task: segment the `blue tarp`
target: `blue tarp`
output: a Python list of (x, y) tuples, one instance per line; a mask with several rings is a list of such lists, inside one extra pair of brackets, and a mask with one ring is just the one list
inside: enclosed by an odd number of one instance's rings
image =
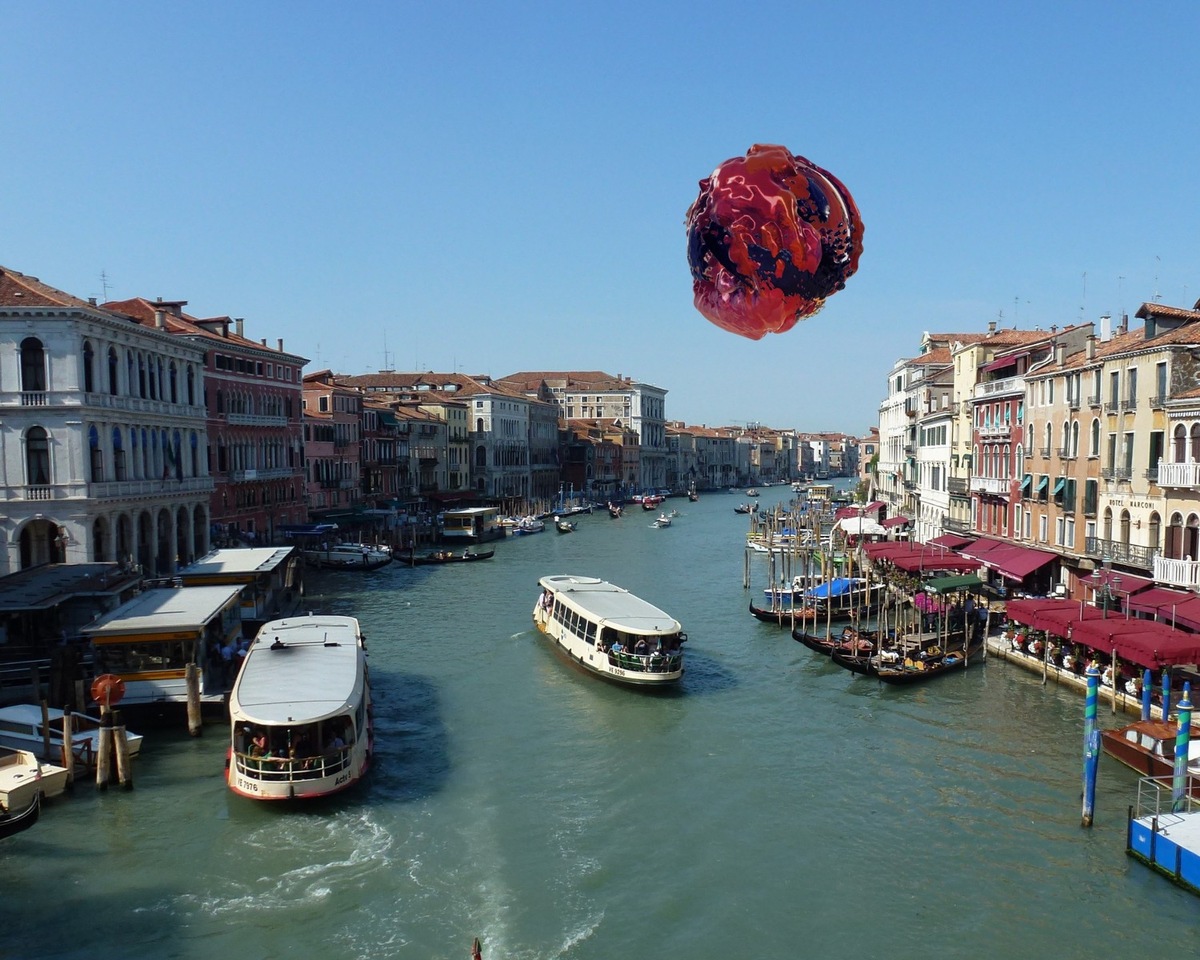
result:
[(334, 523), (320, 523), (316, 524), (290, 525), (281, 525), (276, 528), (277, 532), (285, 536), (322, 536), (338, 531), (338, 525)]
[(862, 590), (865, 586), (865, 582), (860, 578), (854, 578), (840, 577), (819, 585), (808, 591), (806, 596), (816, 599), (824, 599), (831, 596), (835, 598), (843, 596), (854, 590)]

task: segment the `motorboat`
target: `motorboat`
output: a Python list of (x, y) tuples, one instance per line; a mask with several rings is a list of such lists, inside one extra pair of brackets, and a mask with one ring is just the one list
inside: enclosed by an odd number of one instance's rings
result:
[(226, 775), (229, 788), (238, 795), (259, 800), (292, 800), (322, 797), (345, 790), (360, 781), (369, 769), (373, 752), (373, 725), (365, 643), (357, 619), (347, 616), (311, 615), (271, 621), (262, 626), (247, 654), (229, 699), (230, 735)]
[(673, 519), (665, 514), (661, 514), (653, 523), (653, 526), (661, 528), (671, 526)]
[(0, 805), (6, 811), (19, 811), (27, 809), (37, 798), (51, 799), (62, 794), (67, 786), (68, 770), (64, 767), (39, 760), (32, 751), (0, 746)]
[[(1140, 720), (1125, 726), (1101, 731), (1101, 745), (1105, 753), (1143, 776), (1158, 777), (1169, 777), (1173, 775), (1178, 725), (1160, 720)], [(1193, 729), (1188, 745), (1188, 773), (1193, 779), (1200, 776), (1200, 730)]]
[(374, 570), (389, 564), (393, 558), (390, 548), (385, 545), (375, 545), (364, 543), (343, 542), (334, 544), (329, 543), (303, 550), (302, 555), (307, 563), (328, 569), (347, 570)]
[(545, 529), (545, 521), (532, 516), (518, 518), (513, 524), (509, 526), (510, 535), (515, 536), (529, 535), (543, 532)]
[(468, 549), (460, 552), (445, 550), (434, 551), (423, 555), (402, 555), (397, 561), (404, 565), (435, 565), (453, 563), (473, 562), (491, 559), (494, 555), (494, 550), (478, 551)]
[[(43, 709), (40, 705), (16, 704), (0, 708), (0, 746), (31, 751), (40, 761), (61, 763), (63, 754), (63, 710), (48, 708), (45, 712), (49, 720), (48, 732), (43, 726)], [(75, 763), (89, 769), (94, 768), (98, 754), (101, 722), (99, 718), (85, 713), (71, 712), (71, 752)], [(143, 736), (126, 730), (127, 753), (131, 759), (139, 754)], [(43, 734), (48, 734), (49, 752), (45, 750), (46, 738)]]
[(558, 533), (571, 533), (576, 531), (576, 523), (571, 522), (556, 516), (555, 518), (555, 526)]
[(646, 688), (673, 684), (681, 678), (684, 669), (681, 645), (687, 639), (679, 622), (658, 608), (614, 584), (595, 578), (566, 575), (552, 575), (539, 579), (542, 592), (533, 609), (533, 620), (538, 630), (553, 641), (560, 653), (587, 672), (618, 683)]

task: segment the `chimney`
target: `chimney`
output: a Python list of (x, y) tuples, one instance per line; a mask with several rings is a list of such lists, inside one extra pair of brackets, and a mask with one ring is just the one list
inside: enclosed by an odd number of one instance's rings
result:
[(993, 335), (996, 331), (997, 325), (997, 321), (993, 320), (988, 322), (988, 328), (987, 332), (989, 336)]
[(165, 329), (165, 311), (160, 308), (154, 310), (154, 324), (157, 329)]
[(283, 338), (277, 338), (278, 350), (280, 353), (284, 352), (284, 342)]
[(88, 299), (89, 305), (94, 306), (96, 306), (96, 298), (94, 297), (89, 297)]
[(1123, 335), (1128, 333), (1128, 314), (1123, 312), (1121, 321), (1116, 333)]
[(1097, 338), (1095, 334), (1089, 334), (1086, 340), (1085, 353), (1086, 351), (1086, 357), (1089, 361), (1095, 359)]
[(1056, 363), (1060, 368), (1063, 364), (1065, 359), (1065, 353), (1066, 347), (1064, 343), (1058, 342), (1055, 346), (1055, 351)]
[(264, 347), (268, 346), (267, 345), (267, 341), (265, 337), (261, 338), (260, 339), (260, 344)]
[(244, 318), (234, 318), (235, 326), (235, 332), (239, 337), (244, 336)]
[(1100, 338), (1101, 342), (1108, 342), (1111, 338), (1111, 316), (1107, 315), (1103, 315), (1100, 319)]

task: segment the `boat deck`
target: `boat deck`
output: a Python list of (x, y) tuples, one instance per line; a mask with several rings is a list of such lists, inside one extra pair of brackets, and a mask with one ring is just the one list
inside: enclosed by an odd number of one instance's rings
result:
[[(1147, 778), (1140, 780), (1136, 805), (1132, 809), (1128, 826), (1127, 853), (1192, 892), (1200, 893), (1200, 806), (1194, 797), (1184, 796), (1180, 801), (1172, 801), (1171, 778)], [(1194, 778), (1188, 777), (1188, 787), (1194, 789)]]

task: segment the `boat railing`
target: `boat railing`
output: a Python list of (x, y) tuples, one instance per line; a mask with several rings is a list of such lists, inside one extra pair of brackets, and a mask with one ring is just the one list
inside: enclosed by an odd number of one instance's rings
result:
[(644, 654), (631, 653), (623, 651), (614, 652), (609, 650), (609, 663), (624, 670), (636, 672), (665, 673), (678, 672), (682, 667), (682, 654), (677, 653), (668, 655), (658, 653)]
[(346, 747), (328, 754), (311, 757), (263, 757), (245, 753), (236, 753), (235, 758), (238, 772), (253, 780), (286, 782), (296, 780), (317, 780), (332, 776), (351, 766), (351, 747)]
[(1163, 821), (1169, 818), (1200, 811), (1200, 778), (1188, 773), (1185, 778), (1186, 782), (1181, 796), (1175, 798), (1174, 780), (1173, 776), (1143, 777), (1139, 779), (1136, 803), (1132, 811), (1135, 818), (1154, 818)]

